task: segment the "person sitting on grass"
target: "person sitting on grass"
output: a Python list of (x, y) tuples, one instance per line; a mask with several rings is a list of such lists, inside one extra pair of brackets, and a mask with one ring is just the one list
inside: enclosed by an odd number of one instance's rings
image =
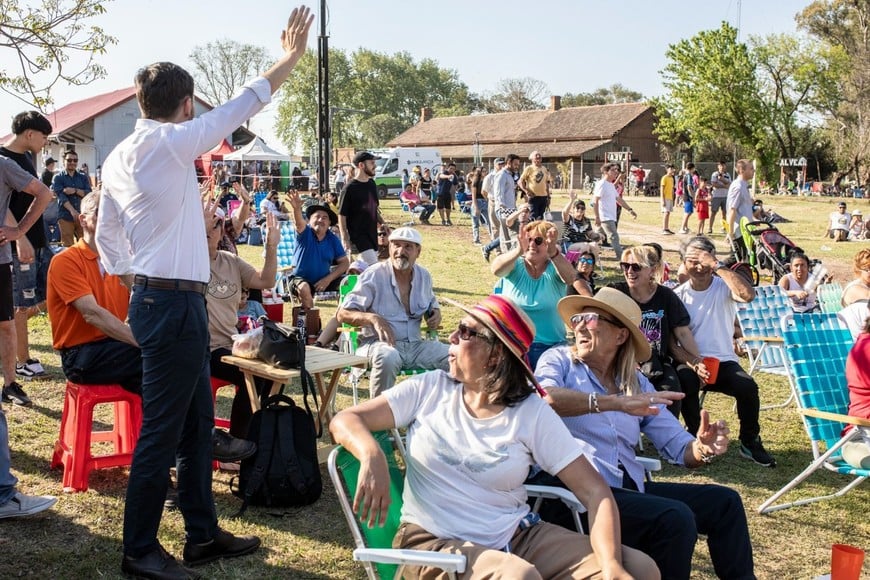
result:
[(290, 281), (290, 289), (294, 296), (298, 297), (304, 310), (311, 310), (314, 306), (314, 294), (321, 292), (337, 292), (342, 278), (346, 273), (350, 263), (339, 237), (329, 229), (338, 223), (337, 215), (325, 205), (310, 205), (305, 212), (308, 223), (303, 219), (302, 200), (298, 192), (292, 191), (287, 195), (293, 211), (296, 240), (293, 258), (294, 269)]

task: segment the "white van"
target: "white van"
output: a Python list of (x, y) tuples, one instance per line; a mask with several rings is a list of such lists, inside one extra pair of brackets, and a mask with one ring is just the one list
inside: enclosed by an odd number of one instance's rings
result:
[(383, 164), (378, 164), (374, 178), (378, 192), (378, 196), (382, 199), (390, 195), (399, 195), (402, 187), (401, 183), (402, 171), (406, 169), (410, 175), (415, 166), (420, 166), (421, 170), (428, 168), (432, 173), (433, 179), (437, 169), (442, 165), (440, 152), (436, 149), (430, 148), (399, 147), (390, 151), (385, 155)]

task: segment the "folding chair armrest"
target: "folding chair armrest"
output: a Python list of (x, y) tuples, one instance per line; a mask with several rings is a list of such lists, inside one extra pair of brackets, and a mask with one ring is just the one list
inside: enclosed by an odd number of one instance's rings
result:
[(662, 467), (661, 462), (659, 459), (647, 457), (637, 456), (636, 459), (643, 467), (645, 471), (652, 472), (661, 471)]
[(783, 337), (769, 336), (752, 335), (750, 336), (744, 336), (742, 337), (744, 341), (752, 341), (772, 343), (783, 343), (784, 341)]
[(277, 274), (282, 275), (286, 275), (290, 274), (294, 270), (295, 266), (284, 266), (286, 267), (281, 267), (277, 268)]
[(419, 550), (358, 548), (353, 551), (353, 557), (355, 561), (364, 561), (389, 564), (421, 566), (435, 566), (447, 572), (463, 573), (466, 568), (466, 559), (464, 555)]
[(870, 420), (856, 417), (823, 411), (816, 409), (810, 408), (808, 409), (798, 409), (799, 412), (804, 415), (823, 419), (865, 427), (870, 427)]
[(563, 502), (568, 508), (580, 513), (585, 513), (587, 510), (574, 494), (567, 489), (561, 487), (540, 485), (524, 484), (528, 496), (532, 498), (553, 499), (557, 499)]

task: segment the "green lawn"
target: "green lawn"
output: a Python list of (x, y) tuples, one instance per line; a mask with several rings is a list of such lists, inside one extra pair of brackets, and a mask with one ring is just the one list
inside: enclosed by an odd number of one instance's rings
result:
[[(50, 374), (47, 380), (29, 382), (24, 386), (36, 404), (30, 410), (7, 405), (13, 466), (24, 492), (63, 495), (54, 510), (45, 516), (0, 522), (0, 577), (81, 578), (118, 577), (121, 554), (121, 532), (126, 469), (112, 469), (93, 473), (89, 492), (66, 495), (61, 494), (60, 472), (48, 469), (62, 408), (64, 383), (57, 354), (52, 351), (47, 319), (42, 318), (32, 321), (32, 347)], [(860, 487), (843, 498), (760, 517), (754, 509), (767, 497), (801, 471), (811, 460), (808, 442), (794, 407), (762, 412), (762, 437), (779, 464), (775, 469), (761, 468), (739, 457), (735, 449), (709, 467), (692, 472), (666, 466), (657, 477), (662, 480), (721, 483), (737, 488), (745, 500), (755, 551), (756, 571), (760, 578), (809, 578), (827, 572), (831, 543), (843, 542), (870, 548), (870, 522), (867, 517), (868, 485)], [(212, 564), (201, 569), (210, 578), (363, 578), (362, 568), (350, 561), (351, 540), (324, 468), (324, 495), (315, 505), (278, 514), (252, 507), (242, 519), (232, 518), (240, 502), (228, 492), (229, 474), (215, 473), (214, 491), (222, 526), (236, 533), (254, 533), (262, 536), (264, 548), (251, 557)], [(437, 294), (471, 304), (489, 292), (495, 282), (477, 247), (471, 245), (470, 219), (454, 217), (454, 227), (423, 227), (424, 247), (420, 262), (432, 272)], [(855, 243), (834, 244), (821, 238), (828, 215), (835, 207), (834, 199), (767, 198), (764, 203), (795, 222), (781, 226), (783, 232), (845, 280), (851, 277), (851, 257), (860, 246)], [(681, 236), (661, 237), (658, 205), (653, 199), (629, 198), (640, 214), (637, 222), (625, 221), (621, 227), (625, 244), (656, 240), (664, 244), (672, 265), (678, 261), (674, 253)], [(183, 544), (183, 524), (179, 513), (165, 513), (159, 539), (171, 553), (180, 554)], [(763, 404), (784, 400), (788, 389), (785, 379), (759, 376)], [(797, 492), (800, 496), (832, 490), (845, 479), (829, 472), (815, 476)], [(706, 401), (712, 415), (736, 424), (731, 398), (713, 394)], [(698, 543), (693, 578), (714, 578), (704, 542)], [(382, 203), (387, 220), (396, 226), (405, 220), (395, 199)], [(445, 306), (442, 340), (461, 317), (457, 309)], [(611, 281), (617, 275), (611, 251), (603, 249), (603, 275)], [(350, 391), (344, 380), (336, 405), (340, 408), (350, 405)], [(261, 248), (242, 246), (242, 255), (256, 264)], [(553, 205), (561, 208), (566, 198), (558, 196)], [(230, 399), (222, 397), (219, 405), (225, 410)], [(332, 309), (324, 306), (324, 320)], [(671, 220), (683, 217), (677, 211)]]

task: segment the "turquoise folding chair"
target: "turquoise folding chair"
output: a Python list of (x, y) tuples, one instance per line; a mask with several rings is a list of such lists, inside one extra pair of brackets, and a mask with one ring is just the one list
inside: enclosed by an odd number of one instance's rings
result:
[[(835, 313), (790, 315), (783, 322), (784, 349), (789, 373), (795, 386), (800, 413), (812, 446), (813, 460), (805, 470), (759, 506), (758, 511), (763, 514), (842, 496), (869, 478), (870, 470), (853, 468), (842, 460), (840, 450), (845, 443), (859, 437), (861, 433), (859, 429), (852, 429), (847, 435), (840, 437), (845, 424), (860, 425), (870, 428), (870, 421), (847, 416), (849, 397), (844, 373), (846, 360), (853, 343), (850, 332), (839, 323)], [(774, 505), (778, 500), (805, 480), (820, 467), (852, 477), (851, 481), (835, 493)]]
[(842, 287), (840, 283), (828, 283), (819, 285), (816, 290), (817, 301), (823, 313), (838, 313), (842, 308)]

